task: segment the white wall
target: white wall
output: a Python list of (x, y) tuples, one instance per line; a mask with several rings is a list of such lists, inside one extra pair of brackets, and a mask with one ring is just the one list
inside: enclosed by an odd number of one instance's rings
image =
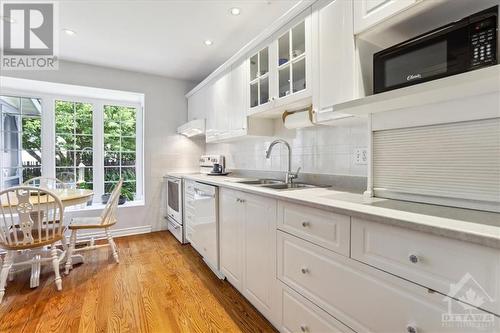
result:
[(272, 140), (279, 137), (288, 141), (292, 147), (292, 165), (293, 171), (302, 166), (302, 172), (324, 174), (359, 176), (367, 176), (367, 166), (355, 164), (354, 152), (356, 148), (367, 148), (368, 142), (367, 120), (363, 118), (351, 118), (337, 121), (334, 126), (319, 126), (295, 130), (285, 130), (279, 121), (275, 121), (275, 137), (262, 137), (221, 144), (206, 144), (207, 153), (220, 153), (226, 155), (227, 169), (241, 169), (275, 171), (284, 171), (287, 167), (287, 150), (281, 145), (275, 146), (270, 159), (265, 159), (265, 152)]
[(161, 184), (163, 175), (170, 171), (191, 170), (197, 168), (199, 156), (203, 153), (204, 147), (203, 143), (190, 140), (176, 134), (176, 128), (187, 120), (187, 103), (184, 95), (193, 87), (193, 83), (164, 77), (83, 64), (68, 62), (60, 62), (58, 71), (13, 71), (3, 72), (2, 75), (21, 78), (87, 86), (143, 93), (145, 97), (144, 124), (144, 170), (145, 206), (135, 207), (124, 207), (120, 209), (118, 229), (130, 228), (145, 229), (150, 225), (153, 231), (167, 228), (162, 220), (161, 205)]

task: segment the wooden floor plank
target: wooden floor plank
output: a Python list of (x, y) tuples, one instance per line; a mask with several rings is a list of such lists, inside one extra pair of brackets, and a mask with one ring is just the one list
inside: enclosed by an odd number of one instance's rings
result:
[(228, 283), (217, 278), (204, 263), (199, 255), (188, 245), (180, 245), (169, 232), (159, 232), (116, 239), (120, 255), (120, 264), (115, 264), (108, 247), (85, 253), (85, 263), (75, 267), (68, 277), (63, 275), (63, 292), (56, 292), (53, 275), (49, 266), (44, 267), (39, 288), (29, 289), (29, 272), (17, 273), (15, 281), (8, 284), (6, 294), (0, 308), (0, 332), (45, 332), (80, 332), (84, 333), (101, 332), (143, 332), (148, 333), (167, 332), (276, 332), (269, 322)]

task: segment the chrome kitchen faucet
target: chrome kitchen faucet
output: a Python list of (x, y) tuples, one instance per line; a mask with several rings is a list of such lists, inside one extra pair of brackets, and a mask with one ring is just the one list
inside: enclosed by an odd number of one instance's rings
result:
[(285, 183), (290, 184), (292, 184), (294, 179), (298, 178), (298, 175), (300, 171), (301, 167), (299, 167), (295, 173), (291, 173), (291, 169), (292, 153), (291, 148), (288, 142), (282, 139), (275, 139), (269, 146), (266, 152), (266, 158), (269, 159), (273, 148), (276, 144), (281, 143), (287, 147), (288, 153), (288, 168), (285, 177)]

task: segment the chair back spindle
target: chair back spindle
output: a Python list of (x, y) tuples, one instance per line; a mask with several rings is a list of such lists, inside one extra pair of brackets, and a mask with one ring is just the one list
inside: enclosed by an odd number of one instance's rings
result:
[(114, 188), (107, 203), (101, 215), (101, 224), (106, 225), (115, 223), (117, 220), (116, 212), (123, 182), (121, 178)]
[(46, 243), (52, 243), (62, 238), (64, 230), (63, 223), (63, 204), (56, 194), (48, 190), (37, 187), (19, 186), (0, 191), (0, 211), (1, 215), (0, 236), (0, 248), (12, 250), (32, 248), (41, 246)]

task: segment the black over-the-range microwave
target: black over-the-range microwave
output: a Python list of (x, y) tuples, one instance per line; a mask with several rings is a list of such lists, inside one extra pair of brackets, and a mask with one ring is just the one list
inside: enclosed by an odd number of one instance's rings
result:
[(498, 5), (411, 39), (374, 54), (373, 65), (373, 86), (375, 94), (444, 77), (453, 75), (497, 64)]

